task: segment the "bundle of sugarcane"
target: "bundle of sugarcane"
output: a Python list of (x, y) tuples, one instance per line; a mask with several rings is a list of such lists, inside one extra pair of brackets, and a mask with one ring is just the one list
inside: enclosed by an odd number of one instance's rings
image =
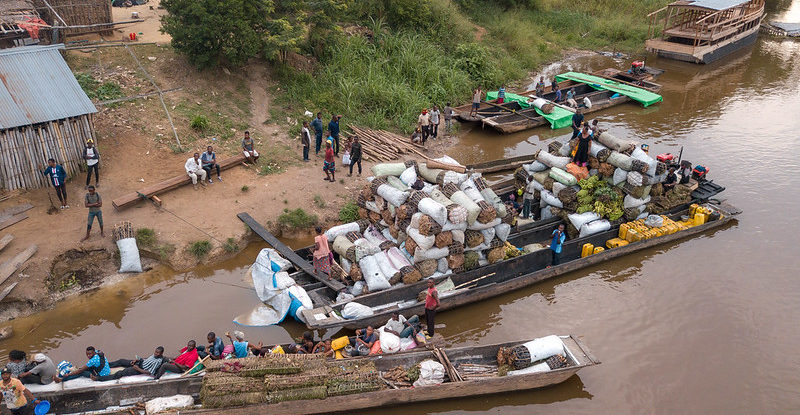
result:
[(131, 222), (129, 221), (125, 221), (115, 225), (112, 231), (112, 234), (115, 242), (124, 239), (131, 238), (135, 237)]

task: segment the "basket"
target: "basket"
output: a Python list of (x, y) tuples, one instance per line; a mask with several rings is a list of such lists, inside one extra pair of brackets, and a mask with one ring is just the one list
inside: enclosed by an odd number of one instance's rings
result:
[(373, 195), (377, 194), (377, 190), (379, 186), (384, 184), (388, 184), (388, 180), (387, 180), (386, 176), (381, 176), (374, 178), (372, 182), (370, 184), (370, 189)]
[(596, 157), (601, 163), (605, 163), (612, 153), (613, 152), (609, 149), (605, 148), (598, 151)]
[(358, 232), (353, 231), (345, 233), (345, 237), (352, 243), (353, 243), (357, 240), (362, 238), (363, 236)]
[(405, 243), (405, 248), (408, 253), (413, 256), (415, 253), (418, 246), (416, 242), (411, 238), (406, 238)]
[(412, 207), (414, 212), (416, 212), (418, 204), (423, 198), (427, 197), (427, 194), (421, 191), (413, 191), (409, 197), (406, 202), (410, 207)]
[(555, 355), (550, 357), (545, 360), (551, 370), (567, 367), (568, 363), (566, 357), (562, 355)]
[(383, 220), (387, 225), (390, 224), (394, 223), (394, 218), (392, 215), (391, 211), (388, 209), (383, 209), (381, 212), (381, 216)]
[(464, 254), (451, 254), (446, 257), (447, 259), (448, 266), (449, 268), (454, 270), (460, 268), (462, 268), (464, 264)]
[(462, 243), (454, 241), (448, 247), (448, 252), (451, 254), (463, 254), (464, 252), (464, 246)]
[(532, 363), (529, 349), (523, 345), (519, 345), (512, 348), (511, 347), (510, 360), (511, 365), (517, 370), (523, 369), (529, 367)]
[(448, 231), (441, 232), (435, 235), (435, 246), (438, 248), (443, 248), (452, 244), (453, 243), (452, 232)]
[(359, 265), (357, 263), (353, 263), (350, 268), (349, 275), (350, 279), (354, 281), (355, 282), (359, 281), (363, 279), (363, 274), (361, 270)]
[(477, 252), (473, 251), (468, 251), (464, 253), (464, 269), (468, 271), (479, 267), (479, 256)]
[(448, 183), (442, 186), (442, 192), (449, 198), (453, 196), (452, 195), (461, 190), (453, 183)]
[(371, 224), (369, 220), (365, 219), (361, 219), (356, 222), (359, 226), (359, 231), (363, 233), (370, 225)]
[(437, 265), (438, 265), (436, 260), (429, 259), (415, 264), (415, 266), (419, 271), (424, 278), (432, 276), (437, 270)]
[(421, 235), (427, 236), (434, 235), (442, 232), (442, 228), (433, 218), (428, 215), (424, 215), (420, 218), (419, 225), (419, 231)]
[(400, 269), (400, 272), (403, 283), (407, 285), (415, 283), (423, 279), (422, 275), (419, 270), (412, 266), (405, 266)]
[(202, 394), (207, 395), (217, 395), (232, 394), (250, 392), (264, 392), (267, 390), (262, 380), (255, 377), (245, 377), (230, 373), (220, 372), (213, 372), (204, 376), (202, 384)]
[(548, 153), (555, 155), (560, 156), (560, 150), (563, 145), (561, 142), (557, 141), (554, 140), (548, 144)]
[(486, 182), (482, 177), (477, 177), (473, 178), (473, 181), (477, 190), (482, 191), (487, 188), (489, 188), (489, 186)]
[(487, 260), (492, 264), (500, 261), (505, 258), (505, 248), (501, 246), (500, 247), (496, 247), (489, 250), (487, 256)]
[(484, 237), (482, 233), (478, 231), (471, 230), (467, 230), (463, 233), (465, 233), (465, 242), (467, 247), (472, 248), (476, 247), (480, 245), (484, 242)]

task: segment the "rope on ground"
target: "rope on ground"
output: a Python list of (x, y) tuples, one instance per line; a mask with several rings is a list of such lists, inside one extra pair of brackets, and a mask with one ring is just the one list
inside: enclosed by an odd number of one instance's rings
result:
[[(159, 209), (164, 211), (170, 214), (204, 234), (215, 241), (221, 245), (223, 245), (223, 242), (219, 240), (212, 235), (192, 223), (166, 208), (165, 207), (156, 205), (155, 202), (150, 199), (148, 199)], [(140, 193), (140, 197), (144, 197), (144, 195)]]

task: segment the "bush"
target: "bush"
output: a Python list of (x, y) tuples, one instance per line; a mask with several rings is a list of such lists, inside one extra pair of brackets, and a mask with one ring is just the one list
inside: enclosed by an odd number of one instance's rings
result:
[(278, 218), (278, 222), (282, 225), (288, 226), (294, 228), (308, 228), (314, 226), (318, 223), (318, 216), (311, 214), (309, 214), (300, 208), (294, 210), (284, 209), (283, 213)]
[(120, 85), (115, 82), (110, 81), (100, 84), (92, 75), (85, 73), (75, 73), (74, 76), (83, 90), (90, 99), (96, 99), (102, 101), (110, 100), (120, 98), (124, 96)]
[(195, 130), (199, 131), (203, 131), (207, 129), (209, 125), (209, 121), (208, 118), (202, 115), (196, 115), (192, 117), (190, 123), (190, 127)]
[(230, 237), (228, 237), (223, 247), (226, 252), (231, 253), (238, 251), (239, 247), (234, 238)]
[(324, 200), (321, 195), (317, 194), (315, 194), (313, 198), (313, 202), (316, 206), (320, 208), (324, 208), (326, 205), (325, 201)]
[(138, 247), (151, 247), (155, 246), (156, 242), (156, 238), (155, 231), (150, 228), (138, 228), (135, 233), (135, 237)]
[(280, 166), (276, 163), (272, 162), (268, 162), (266, 163), (260, 167), (259, 172), (260, 175), (268, 175), (280, 173), (282, 170)]
[(206, 240), (197, 241), (190, 244), (188, 249), (190, 253), (194, 255), (196, 258), (201, 259), (207, 255), (212, 249), (212, 245), (210, 241)]
[(244, 185), (241, 187), (241, 191), (246, 193), (247, 192), (249, 191), (249, 187), (248, 185)]
[(358, 211), (358, 207), (353, 201), (349, 201), (339, 210), (339, 221), (346, 223), (354, 222), (360, 219)]

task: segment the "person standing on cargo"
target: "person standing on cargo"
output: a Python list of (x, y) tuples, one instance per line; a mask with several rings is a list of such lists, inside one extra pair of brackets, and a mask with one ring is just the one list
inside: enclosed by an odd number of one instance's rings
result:
[(331, 280), (330, 272), (331, 268), (331, 253), (327, 236), (322, 231), (321, 227), (317, 226), (315, 229), (317, 234), (314, 239), (313, 258), (313, 265), (316, 273), (320, 277), (324, 274)]
[(552, 91), (555, 92), (559, 89), (558, 81), (555, 75), (551, 83)]
[(428, 113), (427, 108), (424, 108), (421, 113), (418, 117), (418, 126), (422, 132), (422, 144), (424, 145), (430, 135), (430, 116)]
[(434, 105), (432, 110), (430, 113), (430, 122), (431, 134), (434, 140), (438, 137), (438, 130), (440, 123), (440, 115), (441, 113), (437, 105)]
[(435, 333), (435, 318), (436, 310), (440, 305), (438, 292), (435, 286), (435, 282), (433, 278), (429, 278), (427, 283), (428, 287), (426, 294), (425, 305), (425, 311), (427, 327), (427, 332), (430, 337), (433, 337)]
[(333, 148), (334, 156), (338, 156), (340, 144), (339, 146), (339, 137), (340, 129), (339, 122), (340, 116), (334, 114), (331, 120), (328, 125), (328, 129), (329, 133), (334, 140), (334, 144)]
[(531, 206), (533, 202), (534, 198), (534, 193), (536, 189), (532, 183), (533, 181), (533, 176), (528, 176), (526, 186), (523, 193), (523, 198), (522, 217), (525, 219), (529, 219), (531, 215)]
[(545, 86), (544, 77), (540, 76), (539, 82), (536, 83), (535, 88), (535, 93), (537, 97), (542, 97), (545, 93)]
[(449, 134), (451, 130), (452, 124), (452, 119), (454, 114), (454, 110), (451, 106), (451, 102), (447, 102), (446, 105), (443, 110), (443, 114), (444, 116), (446, 133)]
[(478, 108), (479, 108), (483, 93), (481, 87), (479, 87), (474, 91), (473, 95), (472, 104), (470, 115), (470, 117), (473, 117), (477, 115)]
[(552, 254), (552, 259), (551, 266), (559, 265), (560, 261), (560, 254), (562, 250), (562, 246), (566, 238), (564, 231), (566, 226), (562, 223), (563, 224), (559, 224), (557, 229), (553, 231), (552, 236), (552, 241), (550, 247)]
[(322, 112), (318, 112), (316, 118), (311, 122), (311, 126), (315, 132), (315, 156), (320, 152), (322, 141), (323, 131)]
[(585, 167), (588, 163), (589, 152), (591, 145), (592, 138), (592, 134), (589, 128), (589, 124), (584, 124), (582, 132), (578, 136), (578, 143), (577, 148), (575, 154), (573, 158), (573, 162), (580, 166)]
[(582, 113), (581, 109), (576, 109), (575, 113), (572, 117), (572, 122), (571, 126), (573, 130), (573, 134), (572, 135), (571, 140), (573, 140), (578, 136), (581, 131), (581, 126), (584, 121), (584, 116)]

